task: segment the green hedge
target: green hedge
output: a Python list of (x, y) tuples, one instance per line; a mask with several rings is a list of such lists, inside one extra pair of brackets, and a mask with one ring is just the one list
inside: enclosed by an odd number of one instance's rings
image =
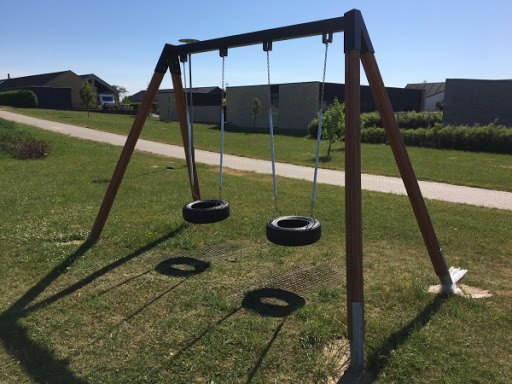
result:
[(316, 138), (317, 137), (318, 129), (318, 125), (319, 123), (318, 118), (313, 118), (310, 122), (308, 126), (308, 130), (309, 134), (312, 138)]
[[(443, 116), (443, 112), (400, 112), (396, 114), (397, 121), (401, 129), (409, 129), (432, 128), (437, 125), (442, 124)], [(378, 112), (361, 113), (361, 129), (380, 128), (384, 128)], [(318, 128), (318, 121), (315, 117), (309, 124), (308, 129), (309, 133), (312, 137), (316, 137), (316, 133)], [(378, 131), (370, 131), (367, 133), (371, 136), (374, 135)]]
[(16, 107), (20, 107), (33, 108), (38, 107), (38, 100), (37, 96), (33, 91), (29, 90), (14, 90), (8, 91), (0, 92), (0, 105), (6, 105)]
[(0, 119), (0, 153), (3, 152), (19, 159), (36, 159), (46, 157), (49, 153), (51, 148), (49, 142), (35, 138), (31, 133), (22, 129), (15, 123)]
[[(401, 129), (401, 133), (406, 145), (444, 149), (454, 149), (470, 151), (479, 151), (512, 154), (512, 128), (490, 124), (483, 126), (443, 126), (439, 124), (431, 128), (405, 129)], [(386, 143), (387, 139), (384, 128), (373, 127), (369, 128), (363, 128), (361, 132), (361, 141), (367, 143)]]
[(361, 131), (361, 141), (364, 143), (370, 143), (374, 144), (385, 143), (387, 142), (387, 139), (386, 134), (384, 128), (375, 127), (371, 127), (369, 128), (362, 128)]
[[(416, 112), (412, 111), (410, 112), (400, 112), (396, 113), (397, 122), (402, 129), (407, 129), (430, 128), (442, 123), (443, 117), (443, 112)], [(378, 112), (361, 113), (361, 127), (365, 128), (377, 127), (384, 128)]]
[[(159, 103), (157, 102), (153, 102), (151, 107), (150, 112), (155, 114), (159, 114)], [(136, 102), (134, 103), (130, 103), (129, 105), (134, 111), (138, 111), (139, 108), (142, 103), (140, 102)]]

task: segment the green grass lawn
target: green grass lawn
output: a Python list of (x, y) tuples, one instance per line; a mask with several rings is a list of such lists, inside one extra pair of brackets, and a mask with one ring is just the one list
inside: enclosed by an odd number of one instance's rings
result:
[[(418, 179), (508, 191), (512, 191), (512, 155), (467, 152), (451, 150), (439, 150), (427, 148), (409, 147), (408, 150)], [(40, 109), (19, 109), (5, 108), (13, 111), (38, 117), (127, 135), (133, 121), (133, 116), (91, 113), (89, 119), (86, 112), (48, 110)], [(279, 135), (276, 138), (276, 157), (277, 161), (310, 166), (314, 166), (315, 142), (308, 137), (294, 137)], [(269, 138), (267, 134), (226, 132), (225, 143), (225, 153), (265, 159), (270, 159)], [(393, 176), (399, 176), (390, 147), (382, 144), (362, 144), (362, 168), (365, 173)], [(161, 122), (156, 119), (147, 120), (141, 135), (142, 138), (181, 145), (181, 136), (178, 124), (174, 122)], [(194, 124), (195, 132), (194, 143), (197, 148), (213, 151), (219, 151), (219, 131), (216, 125)], [(321, 162), (323, 168), (344, 169), (344, 142), (334, 144), (331, 160)], [(327, 149), (327, 142), (322, 142), (321, 155), (325, 156)]]
[[(346, 334), (343, 188), (319, 185), (316, 215), (323, 227), (322, 239), (314, 245), (300, 248), (278, 247), (265, 241), (265, 223), (273, 214), (271, 177), (231, 172), (225, 175), (224, 196), (231, 204), (232, 216), (222, 223), (198, 226), (183, 224), (180, 208), (189, 201), (185, 162), (135, 152), (100, 241), (90, 248), (84, 245), (121, 148), (75, 139), (26, 127), (31, 133), (52, 143), (51, 155), (41, 160), (17, 160), (0, 153), (0, 280), (0, 383), (218, 383), (326, 383), (340, 371), (339, 358), (347, 351), (343, 341)], [(512, 379), (511, 341), (512, 297), (510, 286), (512, 275), (512, 212), (429, 201), (427, 206), (450, 264), (470, 269), (463, 282), (492, 291), (493, 298), (478, 300), (457, 297), (439, 298), (425, 292), (428, 285), (437, 282), (406, 197), (364, 192), (366, 362), (377, 377), (375, 383), (510, 383)], [(285, 317), (266, 317), (241, 305), (246, 292), (263, 287), (283, 288), (303, 297), (305, 305)], [(310, 183), (279, 178), (282, 214), (307, 214)], [(200, 165), (198, 170), (204, 196), (216, 196), (217, 169)], [(187, 275), (188, 268), (169, 268), (180, 260), (191, 260), (209, 267), (201, 273)]]

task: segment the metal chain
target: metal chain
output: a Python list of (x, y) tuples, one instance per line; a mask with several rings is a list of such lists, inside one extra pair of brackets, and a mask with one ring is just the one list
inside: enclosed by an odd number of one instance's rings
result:
[[(192, 62), (191, 64), (192, 58), (190, 54), (188, 55), (189, 67), (189, 91), (190, 109), (190, 113), (191, 129), (193, 133), (194, 118), (194, 114), (193, 111), (194, 107), (193, 102), (193, 95), (192, 74)], [(193, 134), (192, 136), (192, 147), (193, 145)]]
[(225, 56), (222, 56), (221, 82), (221, 107), (220, 120), (221, 118), (220, 125), (220, 152), (219, 175), (219, 199), (222, 199), (223, 173), (223, 165), (224, 143), (224, 103), (225, 91), (224, 87), (225, 77)]
[(321, 100), (320, 108), (320, 112), (322, 112), (323, 114), (324, 102), (325, 80), (326, 76), (327, 63), (328, 55), (328, 50), (329, 44), (327, 41), (325, 44), (324, 62), (323, 67), (323, 71), (321, 89), (321, 95), (320, 102)]
[(182, 62), (183, 70), (182, 69), (183, 75), (183, 83), (185, 99), (185, 104), (187, 112), (188, 114), (188, 101), (187, 88), (187, 84), (186, 67), (186, 63), (184, 62)]
[(270, 69), (270, 61), (269, 50), (266, 51), (267, 70), (267, 82), (269, 89), (269, 94), (268, 92), (269, 98), (269, 106), (270, 110), (272, 108), (271, 97), (271, 88)]
[(318, 115), (318, 124), (316, 146), (315, 166), (314, 170), (313, 187), (311, 198), (311, 214), (313, 217), (313, 210), (315, 205), (317, 188), (317, 179), (319, 163), (320, 146), (321, 138), (321, 134), (323, 127), (324, 103), (325, 82), (326, 72), (328, 53), (328, 46), (329, 42), (327, 40), (325, 43), (325, 49), (323, 71), (321, 87), (320, 98), (320, 105)]
[(273, 184), (274, 206), (274, 215), (278, 210), (278, 200), (277, 181), (275, 167), (275, 144), (273, 124), (272, 100), (272, 96), (270, 76), (270, 63), (269, 50), (266, 50), (267, 58), (267, 74), (268, 82), (269, 104), (269, 109), (268, 113), (269, 125), (270, 136), (271, 146), (271, 160), (272, 170)]
[(222, 61), (221, 78), (221, 88), (224, 93), (225, 87), (225, 56), (222, 56)]

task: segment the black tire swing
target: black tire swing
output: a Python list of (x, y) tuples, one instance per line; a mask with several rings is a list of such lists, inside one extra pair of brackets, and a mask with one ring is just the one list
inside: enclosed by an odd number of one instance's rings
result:
[[(275, 244), (285, 246), (303, 246), (312, 244), (318, 241), (321, 236), (321, 225), (319, 221), (312, 216), (281, 216), (267, 221), (266, 228), (266, 236), (269, 241)], [(316, 198), (317, 180), (321, 134), (323, 123), (323, 103), (324, 95), (328, 45), (332, 40), (332, 33), (322, 35), (322, 40), (325, 45), (325, 51), (323, 72), (323, 76), (321, 86), (320, 106), (318, 116), (319, 121), (316, 142), (316, 153), (313, 184), (313, 188), (311, 198), (311, 211), (313, 211)], [(269, 127), (271, 142), (271, 157), (273, 184), (274, 206), (275, 213), (278, 209), (277, 204), (278, 197), (277, 190), (277, 183), (275, 167), (275, 145), (272, 112), (271, 84), (270, 79), (270, 63), (269, 52), (272, 48), (272, 42), (267, 42), (263, 44), (263, 49), (266, 53), (267, 57), (267, 68), (269, 95)]]
[[(225, 98), (224, 79), (225, 57), (227, 54), (227, 48), (220, 51), (222, 59), (222, 89), (220, 119), (220, 137), (219, 192), (219, 198), (215, 199), (195, 200), (185, 205), (182, 209), (182, 216), (185, 221), (194, 224), (202, 224), (221, 222), (230, 216), (230, 207), (228, 202), (222, 199), (223, 165), (224, 139), (224, 116)], [(188, 165), (190, 178), (192, 189), (194, 189), (195, 182), (193, 164), (194, 164), (193, 149), (193, 110), (192, 87), (192, 81), (191, 60), (189, 60), (189, 100), (188, 102), (185, 90), (185, 96), (186, 114), (188, 133), (188, 152), (190, 160)], [(185, 63), (188, 57), (184, 56), (181, 60), (183, 64), (184, 86), (186, 91), (186, 82)], [(189, 111), (189, 102), (190, 104), (190, 114)]]

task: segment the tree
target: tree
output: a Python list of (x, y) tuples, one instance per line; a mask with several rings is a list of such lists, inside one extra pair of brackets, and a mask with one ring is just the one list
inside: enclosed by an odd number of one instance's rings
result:
[(126, 88), (122, 86), (118, 85), (112, 85), (112, 88), (118, 93), (119, 99), (120, 100), (124, 99), (123, 98), (123, 95), (127, 94), (128, 92)]
[(322, 138), (330, 141), (329, 142), (327, 153), (327, 158), (330, 158), (330, 153), (332, 144), (338, 140), (342, 139), (344, 137), (345, 127), (344, 112), (345, 114), (345, 107), (344, 103), (340, 103), (336, 97), (333, 103), (328, 107), (324, 113), (323, 117)]
[(88, 113), (88, 119), (89, 117), (90, 109), (96, 106), (97, 101), (97, 97), (94, 91), (90, 85), (88, 81), (84, 81), (80, 89), (80, 97), (83, 107), (87, 109)]
[(256, 119), (258, 114), (259, 114), (262, 105), (260, 99), (256, 97), (253, 98), (252, 110), (254, 119), (253, 120), (253, 129), (255, 129)]

